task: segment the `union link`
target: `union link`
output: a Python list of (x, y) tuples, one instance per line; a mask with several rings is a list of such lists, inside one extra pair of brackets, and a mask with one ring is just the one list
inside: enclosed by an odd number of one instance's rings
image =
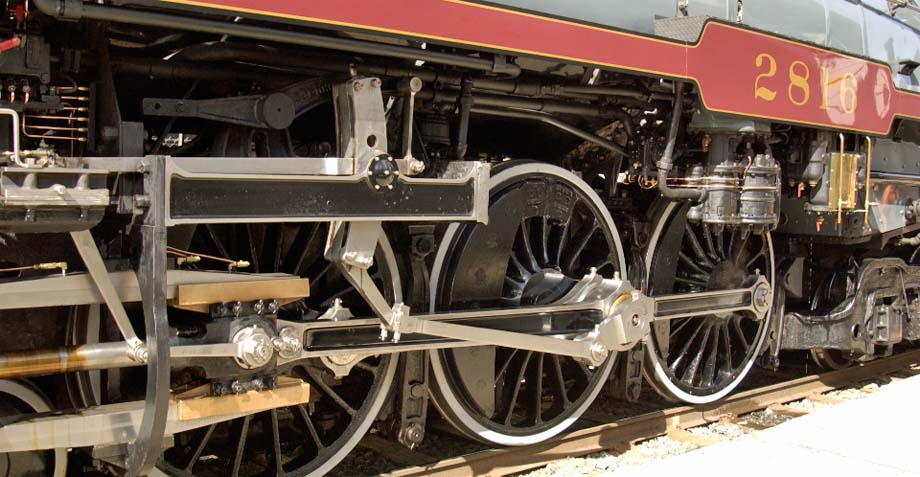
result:
[[(765, 277), (759, 275), (749, 287), (735, 289), (651, 297), (642, 293), (617, 274), (612, 278), (604, 278), (593, 269), (574, 285), (566, 295), (553, 305), (507, 309), (466, 311), (431, 314), (413, 315), (404, 303), (388, 304), (367, 271), (373, 262), (371, 253), (376, 248), (376, 240), (363, 240), (359, 250), (352, 248), (359, 243), (342, 237), (378, 237), (374, 230), (379, 224), (362, 223), (358, 224), (341, 224), (341, 228), (349, 231), (331, 235), (328, 254), (372, 307), (380, 320), (381, 338), (397, 344), (403, 334), (419, 334), (451, 339), (478, 345), (492, 345), (571, 356), (593, 365), (601, 364), (610, 353), (628, 350), (649, 336), (651, 322), (680, 318), (746, 311), (759, 320), (764, 318), (772, 301), (772, 289)], [(456, 322), (480, 318), (497, 319), (546, 318), (554, 314), (575, 311), (593, 311), (601, 317), (592, 331), (567, 339), (465, 325)]]

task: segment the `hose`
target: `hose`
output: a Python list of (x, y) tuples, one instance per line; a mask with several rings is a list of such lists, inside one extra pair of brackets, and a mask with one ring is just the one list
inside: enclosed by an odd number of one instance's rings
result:
[(674, 103), (667, 141), (664, 153), (656, 164), (658, 171), (658, 189), (661, 195), (666, 198), (676, 200), (689, 200), (702, 201), (706, 195), (706, 189), (673, 189), (669, 187), (667, 182), (669, 174), (673, 167), (673, 153), (676, 143), (681, 117), (683, 106), (682, 98), (684, 86), (684, 82), (676, 82)]

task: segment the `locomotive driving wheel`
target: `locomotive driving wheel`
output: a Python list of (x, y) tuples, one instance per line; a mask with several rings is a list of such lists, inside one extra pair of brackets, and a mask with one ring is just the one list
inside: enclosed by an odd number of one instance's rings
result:
[[(603, 202), (588, 185), (569, 171), (540, 163), (505, 163), (493, 168), (488, 224), (452, 224), (446, 231), (437, 254), (431, 283), (433, 309), (438, 311), (552, 304), (593, 268), (605, 278), (626, 271), (617, 230)], [(479, 347), (432, 351), (431, 360), (435, 383), (432, 396), (443, 416), (462, 432), (477, 440), (502, 445), (525, 445), (550, 438), (568, 427), (587, 409), (604, 384), (615, 361), (613, 353), (596, 369), (570, 357), (503, 347)], [(572, 328), (586, 325), (572, 322)]]
[[(759, 354), (769, 329), (772, 310), (761, 320), (742, 312), (703, 315), (653, 323), (647, 346), (645, 371), (651, 385), (665, 398), (699, 404), (718, 400), (733, 390), (746, 376)], [(755, 233), (725, 227), (721, 228), (687, 220), (688, 204), (661, 202), (654, 207), (652, 231), (646, 255), (647, 275), (646, 292), (651, 296), (749, 287), (760, 274), (773, 286), (774, 266), (773, 246), (769, 232)]]
[[(311, 399), (308, 404), (273, 409), (177, 434), (174, 446), (165, 451), (157, 467), (165, 475), (181, 477), (226, 476), (318, 476), (326, 474), (350, 453), (374, 422), (389, 393), (397, 367), (397, 355), (355, 356), (346, 376), (338, 376), (319, 359), (303, 360), (280, 372), (310, 384)], [(335, 304), (348, 308), (355, 317), (374, 316), (360, 295), (336, 267), (323, 256), (329, 223), (270, 223), (266, 224), (217, 224), (196, 226), (188, 246), (190, 251), (236, 260), (247, 260), (251, 266), (244, 271), (255, 273), (285, 273), (309, 278), (311, 296), (280, 307), (278, 318), (294, 321), (313, 320)], [(218, 136), (222, 138), (212, 156), (242, 157), (286, 150), (286, 134), (270, 138), (258, 131), (245, 130)], [(368, 272), (389, 301), (398, 302), (403, 299), (395, 255), (385, 234), (381, 233), (373, 265)], [(210, 268), (204, 259), (198, 268)]]

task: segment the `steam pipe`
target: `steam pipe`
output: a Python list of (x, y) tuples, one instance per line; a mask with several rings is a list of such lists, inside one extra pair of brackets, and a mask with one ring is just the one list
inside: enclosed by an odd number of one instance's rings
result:
[(474, 106), (472, 112), (479, 114), (519, 119), (536, 120), (553, 126), (576, 136), (586, 141), (597, 145), (619, 156), (626, 156), (627, 152), (619, 145), (602, 137), (596, 135), (578, 128), (547, 114), (534, 111), (530, 111), (517, 109), (496, 109)]
[[(286, 51), (267, 46), (224, 42), (212, 42), (184, 48), (171, 58), (170, 62), (178, 60), (196, 63), (205, 62), (236, 61), (276, 67), (341, 72), (346, 73), (352, 68), (362, 74), (395, 77), (417, 77), (426, 83), (435, 83), (459, 87), (464, 79), (463, 73), (450, 71), (438, 71), (427, 68), (393, 65), (357, 64), (346, 58), (327, 57), (313, 58), (298, 55), (294, 52)], [(626, 98), (640, 104), (653, 100), (673, 100), (673, 95), (669, 94), (645, 92), (637, 89), (617, 88), (598, 86), (571, 86), (516, 79), (472, 78), (474, 89), (499, 92), (524, 96), (569, 95), (576, 94), (582, 96), (587, 95)]]
[(520, 74), (520, 66), (501, 61), (463, 56), (358, 40), (328, 37), (321, 35), (204, 19), (179, 15), (173, 15), (94, 4), (84, 4), (82, 0), (32, 0), (32, 4), (45, 14), (54, 17), (70, 19), (87, 19), (175, 29), (219, 35), (229, 35), (242, 38), (304, 46), (330, 49), (409, 60), (419, 60), (515, 77)]
[(676, 82), (674, 103), (667, 141), (664, 153), (656, 164), (658, 171), (658, 189), (662, 196), (669, 199), (678, 200), (690, 200), (701, 201), (705, 198), (706, 190), (690, 188), (686, 189), (673, 189), (668, 186), (667, 182), (669, 174), (673, 167), (673, 152), (676, 145), (677, 136), (680, 124), (683, 105), (682, 99), (684, 86), (684, 82)]

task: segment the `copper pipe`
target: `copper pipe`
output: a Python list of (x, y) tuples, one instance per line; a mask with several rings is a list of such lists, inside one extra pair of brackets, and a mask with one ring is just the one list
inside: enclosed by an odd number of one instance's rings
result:
[(43, 126), (45, 125), (39, 126), (31, 125), (26, 127), (56, 131), (68, 131), (83, 132), (87, 132), (88, 130), (87, 128), (79, 127), (70, 127), (48, 126)]
[[(27, 115), (28, 118), (33, 119), (63, 120), (64, 121), (89, 122), (89, 118), (84, 116), (78, 116), (74, 117), (64, 116), (42, 115)], [(33, 127), (42, 127), (40, 126), (30, 126)]]
[(129, 367), (143, 364), (131, 359), (128, 354), (128, 345), (124, 342), (113, 342), (52, 349), (25, 351), (0, 354), (0, 379), (7, 379), (56, 374), (68, 372)]

